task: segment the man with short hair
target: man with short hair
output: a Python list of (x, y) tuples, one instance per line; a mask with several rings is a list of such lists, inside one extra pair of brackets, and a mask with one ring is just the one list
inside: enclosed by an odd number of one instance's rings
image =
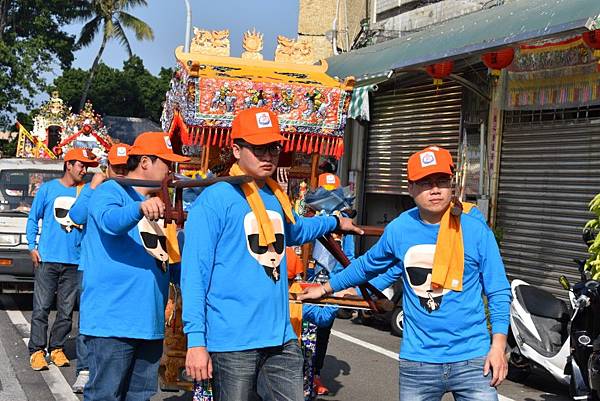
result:
[[(69, 366), (69, 361), (63, 350), (66, 339), (72, 328), (72, 315), (77, 295), (78, 284), (77, 269), (80, 257), (81, 226), (75, 224), (68, 216), (69, 211), (80, 191), (87, 169), (98, 165), (88, 149), (74, 148), (66, 153), (64, 159), (64, 174), (62, 178), (49, 181), (41, 186), (34, 198), (27, 222), (26, 233), (34, 269), (35, 277), (31, 331), (29, 342), (30, 360), (31, 368), (36, 371), (49, 369), (45, 356), (47, 347), (52, 362), (58, 367)], [(48, 317), (55, 298), (57, 314), (48, 339)], [(39, 225), (41, 219), (43, 228), (38, 241)]]
[[(87, 220), (89, 209), (88, 207), (89, 201), (94, 191), (106, 178), (122, 177), (127, 174), (127, 165), (129, 146), (130, 145), (119, 143), (112, 146), (107, 155), (107, 162), (106, 175), (101, 172), (94, 174), (90, 183), (85, 185), (75, 203), (70, 210), (69, 215), (75, 223), (84, 225), (83, 232), (83, 236), (85, 236), (85, 224)], [(79, 332), (76, 342), (77, 365), (76, 372), (76, 380), (72, 386), (73, 393), (82, 393), (89, 377), (88, 351), (84, 341), (84, 335)], [(80, 263), (78, 268), (79, 282), (79, 299), (81, 296), (84, 268), (83, 263)], [(81, 261), (86, 260), (82, 254)]]
[(245, 401), (254, 399), (258, 386), (267, 392), (259, 394), (263, 400), (284, 401), (303, 401), (303, 357), (290, 321), (285, 246), (306, 243), (322, 235), (340, 228), (360, 232), (348, 218), (326, 217), (302, 218), (293, 213), (289, 199), (271, 176), (275, 173), (284, 138), (280, 132), (277, 117), (272, 111), (261, 108), (252, 108), (237, 113), (232, 124), (233, 154), (237, 161), (230, 170), (231, 175), (247, 175), (253, 178), (252, 182), (240, 185), (219, 183), (204, 189), (189, 211), (185, 232), (186, 241), (183, 249), (181, 286), (182, 290), (184, 328), (188, 341), (186, 367), (188, 374), (198, 381), (213, 377), (213, 393), (216, 401)]
[[(491, 231), (478, 215), (469, 214), (468, 205), (462, 211), (459, 202), (452, 199), (453, 162), (449, 151), (436, 146), (431, 146), (412, 155), (408, 162), (408, 191), (417, 206), (403, 213), (387, 225), (381, 238), (373, 247), (330, 281), (299, 296), (300, 299), (313, 299), (363, 283), (393, 267), (402, 269), (403, 283), (404, 332), (400, 354), (400, 401), (439, 401), (445, 392), (452, 392), (456, 401), (494, 401), (498, 400), (496, 388), (507, 376), (507, 363), (505, 355), (506, 337), (509, 323), (510, 289), (496, 241)], [(482, 294), (487, 297), (492, 336), (491, 346)]]
[[(170, 278), (169, 260), (163, 223), (165, 205), (159, 197), (150, 197), (155, 188), (126, 186), (111, 179), (100, 185), (91, 196), (88, 208), (87, 230), (83, 242), (82, 263), (84, 267), (83, 289), (81, 299), (81, 332), (89, 352), (89, 380), (84, 390), (84, 401), (130, 400), (149, 400), (156, 392), (158, 385), (158, 369), (164, 334), (164, 315)], [(126, 178), (144, 180), (161, 181), (167, 176), (173, 162), (183, 162), (190, 159), (174, 154), (168, 134), (160, 132), (147, 132), (139, 135), (129, 151)]]

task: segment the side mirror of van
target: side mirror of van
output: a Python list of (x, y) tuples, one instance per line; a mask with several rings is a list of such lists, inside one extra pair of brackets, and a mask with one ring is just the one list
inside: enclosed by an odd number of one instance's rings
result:
[(559, 282), (564, 289), (568, 291), (571, 288), (569, 280), (563, 275), (562, 274), (559, 278)]

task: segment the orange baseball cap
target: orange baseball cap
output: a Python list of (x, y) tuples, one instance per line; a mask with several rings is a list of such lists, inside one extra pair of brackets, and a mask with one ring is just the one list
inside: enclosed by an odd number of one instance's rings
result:
[(99, 165), (98, 161), (94, 160), (96, 157), (89, 149), (83, 148), (72, 148), (65, 154), (64, 159), (65, 162), (72, 161), (79, 161), (89, 167), (95, 167)]
[(127, 164), (128, 157), (130, 149), (129, 145), (123, 143), (119, 143), (113, 145), (109, 151), (107, 157), (108, 161), (110, 165), (123, 165)]
[(408, 181), (416, 181), (429, 175), (437, 173), (444, 173), (452, 176), (454, 166), (450, 152), (443, 148), (436, 146), (430, 146), (422, 150), (411, 155), (408, 161)]
[(277, 115), (268, 109), (264, 108), (251, 108), (240, 111), (235, 117), (232, 124), (231, 139), (241, 139), (253, 145), (260, 145), (287, 140), (280, 132), (280, 128)]
[(318, 186), (325, 188), (325, 189), (330, 191), (336, 189), (340, 187), (340, 181), (339, 177), (334, 174), (330, 173), (323, 173), (318, 176)]
[(173, 162), (186, 162), (190, 160), (188, 157), (178, 155), (173, 152), (172, 146), (169, 135), (164, 132), (143, 132), (135, 140), (129, 151), (129, 155), (149, 155), (156, 156), (162, 159)]

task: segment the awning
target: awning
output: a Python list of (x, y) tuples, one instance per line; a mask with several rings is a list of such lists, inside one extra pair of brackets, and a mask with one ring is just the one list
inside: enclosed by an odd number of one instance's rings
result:
[(531, 40), (569, 32), (576, 33), (600, 28), (600, 0), (516, 0), (504, 5), (484, 10), (440, 23), (410, 35), (332, 57), (327, 60), (329, 67), (326, 74), (335, 77), (344, 77), (353, 76), (359, 81), (367, 81), (371, 83), (374, 78), (388, 76), (394, 70), (427, 64), (450, 58), (455, 58)]

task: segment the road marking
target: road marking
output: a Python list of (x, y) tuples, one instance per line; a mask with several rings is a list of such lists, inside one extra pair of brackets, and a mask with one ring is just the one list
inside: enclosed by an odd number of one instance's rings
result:
[(6, 349), (4, 344), (0, 342), (0, 361), (6, 361), (6, 363), (0, 363), (0, 398), (4, 401), (21, 401), (27, 398), (25, 393), (9, 361)]
[[(49, 370), (40, 372), (44, 380), (47, 384), (51, 393), (56, 401), (79, 401), (78, 397), (73, 393), (71, 387), (59, 369), (53, 364), (49, 364)], [(4, 301), (0, 300), (0, 301), (4, 306), (8, 316), (12, 323), (22, 332), (30, 332), (31, 326), (21, 311), (17, 309), (11, 298), (5, 298)], [(28, 344), (29, 338), (23, 338), (24, 344)]]
[[(390, 351), (384, 348), (370, 343), (359, 339), (339, 331), (331, 329), (331, 334), (334, 336), (355, 344), (376, 352), (395, 360), (399, 360), (399, 354), (395, 352)], [(516, 401), (508, 397), (498, 394), (498, 401)]]
[(381, 347), (367, 342), (351, 336), (342, 332), (332, 329), (331, 334), (337, 337), (342, 339), (353, 343), (386, 356), (392, 359), (399, 360), (399, 356), (397, 352), (393, 352)]

